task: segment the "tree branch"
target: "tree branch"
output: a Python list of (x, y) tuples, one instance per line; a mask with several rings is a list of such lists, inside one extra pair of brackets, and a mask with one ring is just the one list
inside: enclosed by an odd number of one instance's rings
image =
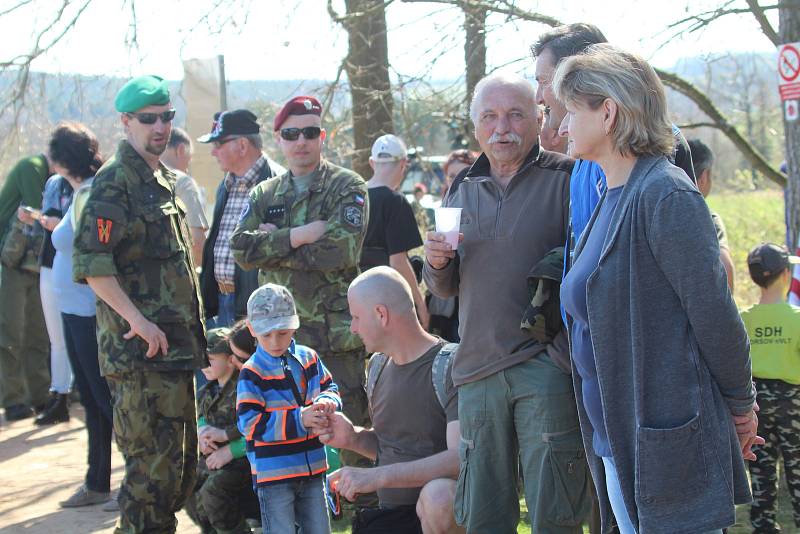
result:
[(776, 46), (780, 45), (780, 40), (777, 33), (767, 18), (764, 12), (767, 9), (773, 9), (780, 6), (773, 6), (761, 7), (757, 0), (746, 0), (750, 11), (759, 24), (762, 31), (769, 40)]
[(408, 3), (421, 3), (419, 2), (445, 4), (464, 9), (484, 9), (496, 13), (504, 14), (510, 17), (517, 18), (528, 21), (541, 23), (551, 26), (558, 26), (562, 24), (558, 19), (549, 16), (519, 8), (513, 4), (505, 1), (500, 0), (496, 2), (485, 0), (401, 0), (401, 2)]
[(744, 138), (719, 110), (705, 93), (686, 80), (675, 74), (664, 71), (660, 69), (655, 69), (657, 73), (665, 85), (683, 94), (692, 100), (713, 122), (716, 128), (723, 132), (758, 171), (777, 184), (784, 188), (787, 180), (785, 175), (771, 166), (766, 160), (752, 145), (748, 140)]

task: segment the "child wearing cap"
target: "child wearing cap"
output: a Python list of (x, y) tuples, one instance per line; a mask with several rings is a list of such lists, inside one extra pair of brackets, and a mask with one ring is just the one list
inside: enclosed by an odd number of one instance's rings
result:
[(800, 528), (800, 434), (797, 429), (800, 424), (800, 308), (786, 303), (786, 297), (792, 278), (791, 264), (800, 263), (800, 258), (790, 255), (784, 246), (767, 243), (756, 247), (748, 254), (748, 265), (751, 278), (761, 289), (760, 302), (741, 314), (750, 338), (752, 369), (759, 407), (759, 433), (767, 442), (762, 446), (753, 448), (757, 460), (749, 462), (753, 499), (750, 515), (753, 532), (777, 532), (776, 513), (778, 481), (776, 468), (779, 456), (783, 456), (787, 483), (792, 497), (795, 525)]
[(293, 336), (300, 324), (292, 295), (284, 286), (267, 284), (257, 289), (250, 297), (247, 304), (247, 323), (257, 342), (256, 352), (242, 368), (237, 389), (237, 411), (239, 428), (246, 440), (247, 456), (251, 464), (252, 480), (260, 501), (263, 533), (294, 533), (296, 523), (305, 534), (330, 533), (330, 527), (324, 490), (324, 480), (327, 464), (324, 448), (318, 438), (319, 431), (327, 427), (327, 415), (342, 408), (336, 384), (314, 350), (295, 343)]
[(198, 466), (198, 480), (195, 491), (185, 508), (193, 520), (205, 531), (237, 533), (250, 533), (242, 506), (246, 498), (256, 499), (252, 490), (249, 464), (245, 456), (245, 441), (237, 427), (236, 398), (238, 371), (229, 344), (230, 328), (218, 328), (207, 331), (207, 341), (209, 366), (201, 370), (208, 381), (198, 392), (197, 401), (199, 447), (202, 456)]

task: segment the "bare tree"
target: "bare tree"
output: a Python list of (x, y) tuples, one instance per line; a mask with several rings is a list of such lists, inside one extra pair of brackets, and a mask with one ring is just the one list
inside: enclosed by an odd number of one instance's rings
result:
[(348, 54), (344, 64), (351, 91), (354, 150), (353, 159), (353, 170), (365, 177), (369, 177), (371, 173), (368, 161), (371, 145), (378, 136), (388, 133), (394, 133), (393, 114), (393, 100), (389, 75), (388, 46), (385, 8), (388, 2), (381, 0), (345, 0), (346, 15), (342, 16), (337, 13), (329, 0), (328, 9), (333, 20), (340, 22), (348, 34)]
[[(486, 18), (487, 12), (484, 6), (478, 6), (464, 5), (462, 8), (464, 15), (465, 41), (466, 87), (466, 96), (464, 100), (468, 109), (474, 93), (475, 85), (486, 75)], [(470, 148), (474, 150), (478, 149), (477, 140), (471, 135), (466, 135), (470, 142)]]

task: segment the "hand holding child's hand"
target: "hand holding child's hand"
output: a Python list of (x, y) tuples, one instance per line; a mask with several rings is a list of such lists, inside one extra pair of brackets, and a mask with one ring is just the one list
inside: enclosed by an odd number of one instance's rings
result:
[(312, 406), (323, 412), (326, 415), (331, 415), (337, 410), (337, 406), (336, 402), (330, 399), (326, 398), (319, 398)]
[(206, 465), (211, 470), (216, 470), (221, 468), (232, 461), (233, 457), (228, 444), (210, 454), (206, 459)]
[(321, 430), (327, 427), (327, 416), (323, 408), (318, 404), (311, 405), (301, 409), (301, 421), (304, 427), (312, 434), (319, 434)]

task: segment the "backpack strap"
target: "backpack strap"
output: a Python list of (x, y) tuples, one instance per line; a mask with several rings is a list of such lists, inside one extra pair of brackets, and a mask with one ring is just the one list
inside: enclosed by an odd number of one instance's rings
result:
[(388, 356), (380, 352), (376, 352), (370, 357), (367, 367), (366, 392), (370, 411), (372, 413), (372, 395), (376, 384), (389, 360)]
[(436, 396), (443, 410), (447, 402), (446, 390), (447, 392), (447, 380), (450, 375), (450, 371), (455, 353), (459, 345), (456, 343), (446, 343), (440, 350), (435, 357), (432, 366), (432, 382)]

